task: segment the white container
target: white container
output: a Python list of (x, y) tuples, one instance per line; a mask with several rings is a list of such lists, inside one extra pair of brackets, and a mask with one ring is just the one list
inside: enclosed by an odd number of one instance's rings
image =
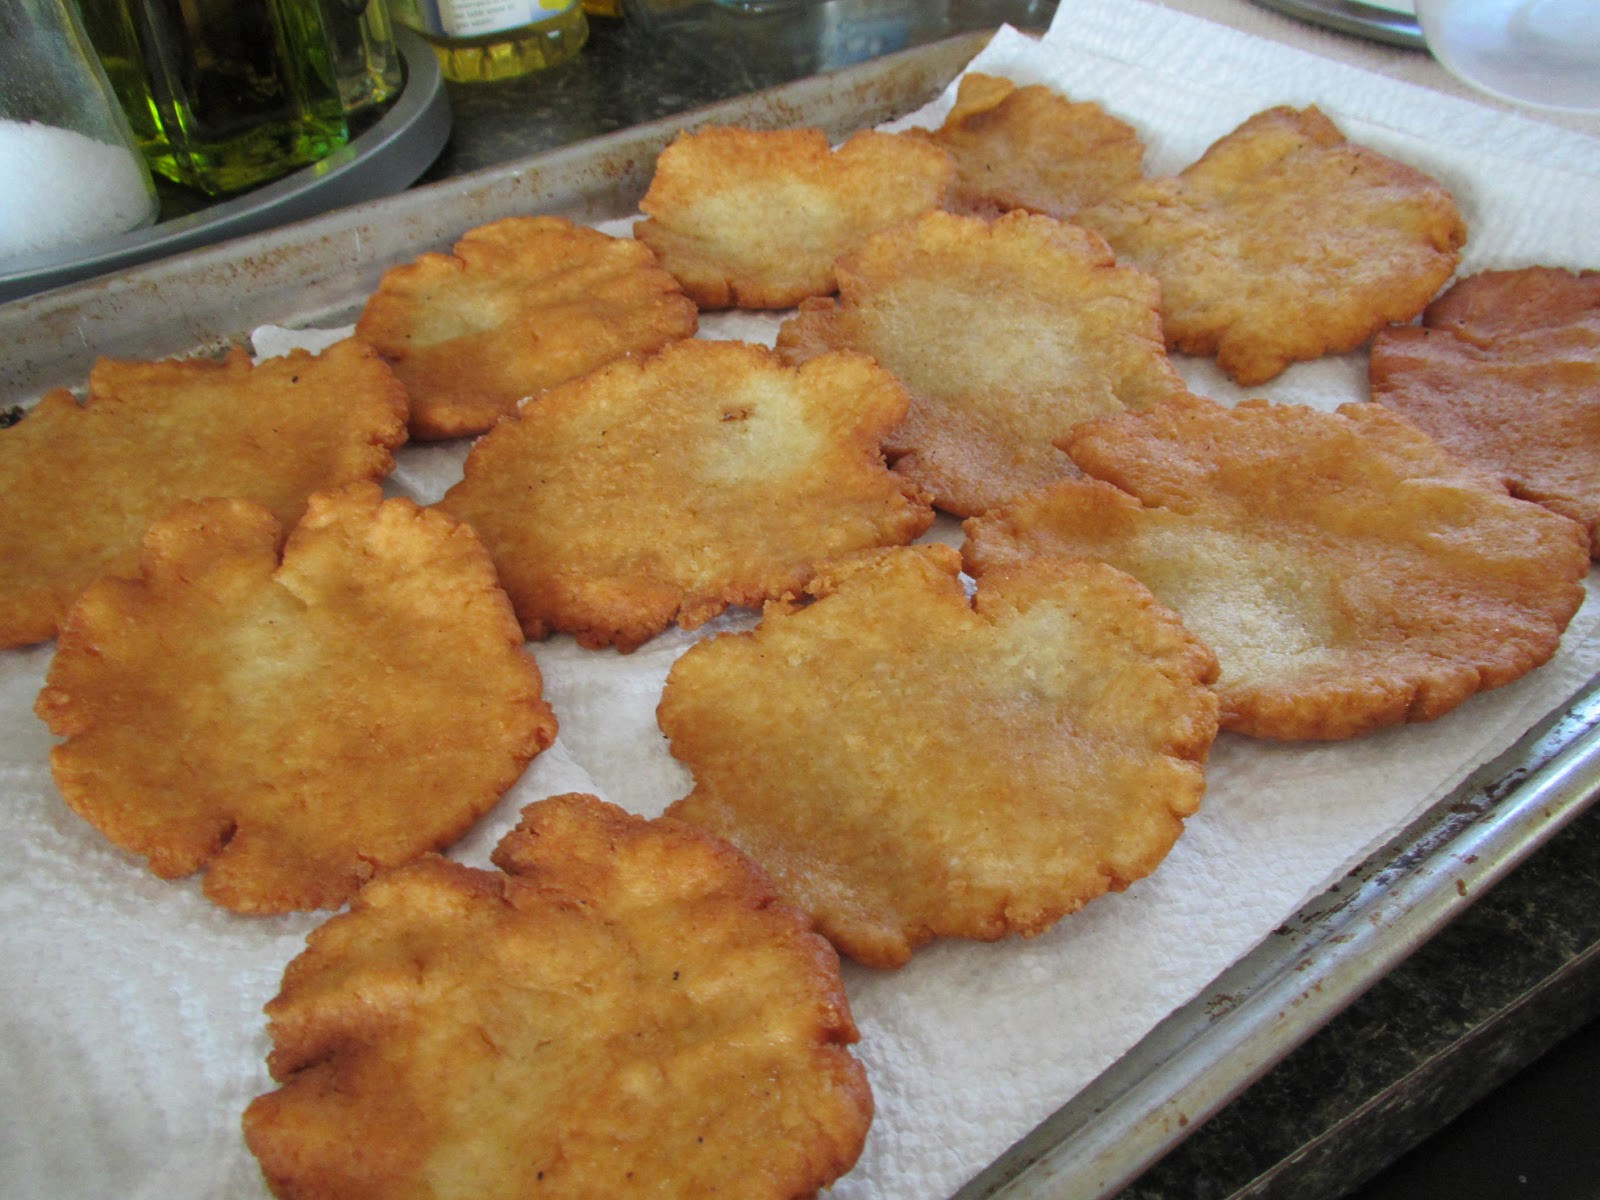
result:
[(154, 222), (159, 206), (149, 171), (136, 149), (127, 122), (68, 0), (5, 0), (0, 5), (0, 266), (23, 257), (45, 255), (115, 236)]
[(1511, 102), (1551, 109), (1583, 112), (1600, 111), (1600, 0), (1416, 0), (1417, 18), (1432, 54), (1445, 68), (1468, 84)]

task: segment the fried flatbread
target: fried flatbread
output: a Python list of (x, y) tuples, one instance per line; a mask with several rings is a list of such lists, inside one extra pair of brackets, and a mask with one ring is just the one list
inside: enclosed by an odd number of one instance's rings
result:
[(384, 501), (373, 483), (312, 496), (306, 514), (287, 539), (270, 511), (249, 501), (221, 500), (183, 505), (149, 529), (136, 578), (103, 577), (87, 589), (67, 617), (36, 711), (64, 741), (51, 752), (51, 769), (67, 803), (115, 844), (147, 859), (155, 874), (171, 879), (205, 869), (204, 894), (223, 907), (251, 914), (339, 906), (375, 870), (453, 843), (518, 777), (529, 760), (553, 741), (556, 724), (491, 562), (469, 528), (401, 499)]
[(1104, 235), (1122, 261), (1141, 266), (1160, 280), (1164, 326), (1169, 346), (1188, 354), (1210, 356), (1240, 385), (1251, 386), (1272, 379), (1292, 363), (1360, 348), (1386, 323), (1412, 320), (1453, 274), (1467, 231), (1454, 199), (1442, 184), (1409, 166), (1348, 140), (1320, 110), (1279, 107), (1254, 115), (1176, 177), (1143, 179), (1073, 218)]
[(1096, 235), (1046, 217), (1016, 211), (990, 222), (938, 211), (871, 239), (859, 253), (840, 261), (840, 297), (810, 301), (780, 327), (776, 346), (787, 361), (800, 362), (832, 349), (867, 352), (897, 377), (912, 395), (908, 418), (885, 442), (894, 469), (930, 493), (936, 506), (959, 515), (973, 515), (1024, 491), (1074, 473), (1070, 463), (1053, 443), (1078, 423), (1096, 415), (1154, 404), (1184, 386), (1164, 351), (1155, 280), (1137, 269), (1117, 266), (1109, 249)]
[(1449, 332), (1480, 346), (1489, 346), (1502, 339), (1549, 335), (1559, 344), (1569, 337), (1578, 344), (1590, 345), (1600, 323), (1600, 270), (1573, 271), (1540, 265), (1510, 270), (1487, 271), (1459, 280), (1427, 306), (1422, 323), (1427, 326)]
[(859, 247), (870, 234), (939, 206), (955, 172), (946, 152), (929, 143), (875, 131), (859, 132), (833, 151), (820, 129), (762, 131), (735, 127), (712, 127), (679, 135), (660, 155), (650, 187), (639, 208), (648, 218), (635, 226), (635, 237), (650, 247), (702, 309), (768, 309), (790, 307), (806, 297), (830, 294), (836, 287), (834, 259)]
[(1001, 77), (971, 71), (961, 78), (955, 103), (941, 127), (927, 136), (951, 155), (958, 175), (943, 205), (947, 210), (986, 216), (1020, 208), (1062, 219), (1142, 177), (1144, 145), (1133, 128), (1091, 101), (1074, 102), (1044, 85), (1021, 86)]
[(1218, 655), (1223, 727), (1266, 739), (1343, 739), (1396, 723), (1435, 719), (1479, 691), (1505, 684), (1547, 661), (1582, 599), (1588, 547), (1580, 525), (1508, 494), (1489, 476), (1457, 462), (1413, 425), (1379, 405), (1360, 402), (1328, 414), (1303, 406), (1247, 401), (1231, 409), (1193, 396), (1148, 411), (1094, 421), (1076, 431), (1065, 446), (1092, 480), (1067, 481), (967, 523), (965, 562), (978, 577), (1041, 553), (1104, 560), (1139, 578)]
[(834, 954), (744, 857), (697, 829), (671, 820), (644, 821), (590, 796), (571, 794), (532, 804), (493, 855), (502, 872), (470, 868), (433, 856), (376, 877), (349, 909), (314, 931), (267, 1008), (273, 1045), (268, 1066), (282, 1087), (255, 1100), (244, 1113), (244, 1134), (276, 1196), (289, 1200), (589, 1198), (631, 1196), (781, 1200), (811, 1196), (854, 1165), (873, 1112), (865, 1071), (846, 1048), (857, 1039)]
[(1600, 274), (1536, 267), (1484, 273), (1457, 282), (1426, 310), (1421, 326), (1394, 327), (1377, 335), (1371, 351), (1370, 374), (1373, 398), (1407, 416), (1454, 454), (1493, 473), (1515, 494), (1582, 522), (1590, 535), (1591, 557), (1600, 557)]
[(481, 433), (525, 399), (628, 353), (647, 352), (697, 332), (698, 310), (643, 245), (555, 217), (520, 217), (500, 220), (468, 231), (447, 254), (429, 253), (387, 271), (357, 320), (356, 335), (374, 346), (392, 366), (411, 396), (411, 436), (424, 441)]
[(674, 622), (693, 629), (731, 605), (750, 605), (799, 591), (822, 559), (867, 547), (908, 542), (930, 526), (933, 514), (923, 497), (885, 466), (879, 444), (907, 409), (904, 392), (889, 374), (861, 355), (827, 354), (798, 369), (785, 366), (764, 346), (700, 340), (677, 344), (646, 360), (620, 362), (546, 395), (474, 445), (461, 480), (439, 505), (475, 527), (489, 549), (529, 637), (571, 632), (583, 646), (633, 649)]
[(695, 789), (667, 811), (727, 838), (762, 865), (789, 900), (810, 912), (841, 952), (871, 966), (898, 966), (922, 943), (941, 935), (985, 939), (1036, 934), (1105, 892), (1121, 889), (1157, 867), (1201, 802), (1204, 762), (1216, 730), (1215, 659), (1140, 584), (1104, 565), (1039, 559), (992, 573), (968, 602), (954, 549), (937, 544), (865, 554), (836, 564), (814, 581), (815, 604), (770, 604), (757, 631), (698, 642), (673, 666), (657, 713), (672, 750), (694, 773)]
[(314, 356), (301, 351), (254, 365), (240, 348), (221, 360), (97, 361), (90, 374), (87, 400), (81, 404), (64, 388), (48, 394), (19, 422), (0, 435), (0, 648), (48, 640), (82, 589), (101, 573), (130, 573), (137, 564), (139, 543), (150, 523), (181, 501), (233, 495), (265, 504), (285, 525), (298, 521), (312, 492), (362, 480), (380, 480), (394, 468), (393, 451), (406, 437), (406, 396), (386, 365), (361, 343), (346, 340)]

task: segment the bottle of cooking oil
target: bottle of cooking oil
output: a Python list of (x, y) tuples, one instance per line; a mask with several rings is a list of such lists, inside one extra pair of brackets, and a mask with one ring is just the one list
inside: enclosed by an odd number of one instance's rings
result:
[(582, 0), (388, 0), (392, 17), (416, 30), (433, 47), (445, 78), (457, 82), (482, 82), (518, 77), (574, 58), (587, 40), (588, 26)]
[(152, 171), (213, 197), (239, 192), (321, 159), (349, 140), (347, 118), (318, 0), (78, 0), (84, 24)]
[(395, 43), (391, 22), (384, 0), (320, 0), (323, 22), (346, 115), (378, 113), (398, 96), (404, 83), (404, 71), (401, 55)]

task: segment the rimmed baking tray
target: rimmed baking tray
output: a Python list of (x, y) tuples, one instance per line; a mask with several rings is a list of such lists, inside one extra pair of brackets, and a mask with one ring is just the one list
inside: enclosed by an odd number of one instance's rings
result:
[[(1173, 1013), (1116, 1064), (960, 1191), (960, 1199), (1109, 1196), (1311, 1034), (1600, 795), (1600, 689), (1592, 683), (1478, 772)], [(0, 306), (0, 334), (9, 350), (0, 365), (0, 404), (25, 403), (48, 388), (81, 380), (96, 355), (158, 356), (215, 348), (267, 323), (329, 325), (351, 318), (387, 266), (449, 243), (465, 228), (507, 215), (546, 212), (592, 221), (633, 213), (659, 151), (679, 128), (714, 121), (768, 127), (808, 124), (839, 135), (909, 112), (934, 98), (984, 44), (986, 35), (967, 35), (481, 172)]]
[(1546, 718), (1319, 896), (1148, 1034), (1136, 1047), (955, 1195), (956, 1200), (1092, 1200), (1113, 1195), (1386, 974), (1600, 797), (1600, 681), (1591, 680), (1568, 704)]

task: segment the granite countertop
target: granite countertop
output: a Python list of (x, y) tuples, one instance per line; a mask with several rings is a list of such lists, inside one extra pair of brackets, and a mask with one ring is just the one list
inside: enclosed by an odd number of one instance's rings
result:
[[(1415, 954), (1123, 1192), (1120, 1200), (1335, 1199), (1349, 1192), (1566, 1035), (1600, 1017), (1600, 811), (1581, 816)], [(449, 143), (421, 182), (440, 180), (947, 36), (1008, 25), (1043, 30), (1054, 12), (1054, 0), (839, 0), (754, 16), (701, 3), (658, 18), (632, 0), (627, 20), (593, 19), (589, 44), (576, 60), (520, 80), (447, 86), (455, 122)], [(1401, 76), (1431, 69), (1423, 54), (1351, 43), (1349, 56)], [(1176, 6), (1205, 12), (1221, 0), (1168, 0)]]
[(688, 3), (670, 14), (652, 15), (643, 0), (629, 0), (634, 15), (626, 19), (591, 18), (589, 43), (575, 60), (522, 78), (488, 84), (446, 84), (455, 124), (450, 141), (421, 182), (435, 181), (618, 130), (942, 38), (1009, 24), (1019, 28), (1044, 30), (1055, 11), (1055, 0), (831, 0), (826, 4), (797, 4), (762, 14), (741, 14), (707, 3)]

